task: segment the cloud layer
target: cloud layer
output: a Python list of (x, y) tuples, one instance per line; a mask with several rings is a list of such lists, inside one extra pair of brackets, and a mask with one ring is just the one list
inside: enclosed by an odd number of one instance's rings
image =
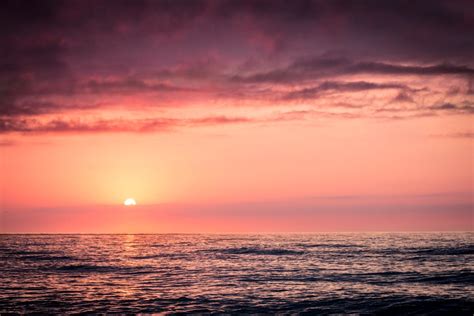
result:
[[(391, 2), (369, 1), (198, 1), (56, 1), (6, 1), (0, 14), (2, 48), (0, 52), (0, 133), (153, 132), (204, 125), (235, 124), (306, 119), (316, 116), (341, 119), (361, 117), (391, 119), (473, 114), (474, 48), (474, 10), (470, 1), (401, 1)], [(236, 108), (245, 108), (245, 115), (233, 113)], [(264, 114), (255, 109), (268, 109)]]

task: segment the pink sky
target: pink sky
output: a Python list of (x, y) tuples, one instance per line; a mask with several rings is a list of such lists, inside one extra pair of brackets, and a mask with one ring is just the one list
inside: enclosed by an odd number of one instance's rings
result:
[[(0, 232), (167, 232), (456, 230), (473, 230), (473, 167), (474, 59), (474, 15), (467, 2), (437, 2), (432, 5), (360, 2), (349, 6), (340, 2), (314, 1), (205, 1), (187, 2), (137, 1), (127, 2), (88, 1), (48, 2), (34, 8), (21, 2), (7, 6), (0, 15), (6, 25), (0, 33), (6, 48), (0, 56)], [(138, 206), (125, 209), (121, 204), (126, 197), (136, 198)]]

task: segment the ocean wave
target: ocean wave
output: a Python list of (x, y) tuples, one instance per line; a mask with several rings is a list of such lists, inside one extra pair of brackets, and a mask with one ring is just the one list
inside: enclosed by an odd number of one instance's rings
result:
[(159, 253), (158, 254), (142, 255), (136, 256), (132, 256), (128, 257), (131, 259), (138, 260), (157, 259), (166, 258), (171, 258), (182, 259), (186, 257), (187, 257), (187, 255), (183, 253)]
[(451, 271), (427, 275), (417, 272), (406, 272), (388, 271), (376, 273), (345, 274), (338, 275), (333, 277), (333, 281), (347, 281), (364, 282), (374, 284), (399, 283), (421, 283), (444, 284), (472, 284), (474, 281), (474, 275), (471, 271), (465, 270), (463, 271)]
[(308, 244), (302, 243), (304, 244), (298, 244), (294, 245), (297, 247), (308, 248), (332, 248), (339, 249), (344, 248), (342, 249), (349, 248), (365, 248), (367, 247), (362, 245), (348, 244), (333, 244), (327, 243), (329, 244), (322, 243)]
[(248, 247), (239, 247), (235, 248), (227, 248), (210, 250), (212, 251), (225, 254), (238, 255), (270, 255), (274, 256), (295, 255), (300, 255), (305, 253), (304, 251), (296, 250), (281, 248), (270, 248)]
[(67, 271), (88, 272), (104, 272), (117, 271), (123, 268), (124, 267), (112, 266), (101, 266), (97, 265), (79, 264), (73, 264), (71, 265), (64, 265), (55, 267), (54, 269), (58, 271)]
[(344, 273), (334, 274), (322, 273), (311, 273), (307, 274), (303, 271), (298, 274), (281, 275), (276, 273), (269, 275), (268, 274), (260, 275), (244, 276), (239, 278), (239, 282), (254, 283), (277, 282), (289, 283), (288, 282), (308, 283), (321, 282), (332, 282), (337, 283), (341, 282), (348, 283), (359, 283), (377, 285), (412, 283), (447, 284), (461, 284), (470, 285), (474, 284), (474, 275), (472, 271), (467, 270), (461, 271), (452, 271), (428, 275), (416, 272), (407, 272), (387, 271), (375, 273)]
[(422, 255), (437, 256), (442, 256), (446, 255), (447, 256), (468, 255), (473, 255), (474, 253), (474, 245), (467, 245), (469, 246), (457, 247), (435, 248), (413, 249), (413, 253)]
[(436, 256), (455, 256), (470, 255), (474, 255), (474, 245), (468, 245), (466, 246), (452, 247), (414, 248), (391, 248), (372, 250), (376, 253), (387, 255), (401, 255), (405, 256), (408, 255), (405, 259), (417, 259), (425, 257)]
[(15, 256), (34, 255), (52, 255), (59, 254), (62, 252), (58, 251), (48, 251), (42, 250), (38, 251), (28, 250), (19, 250), (7, 248), (3, 248), (5, 249), (1, 249), (1, 253), (2, 252), (6, 254)]
[(71, 256), (57, 255), (27, 255), (19, 257), (20, 260), (41, 261), (73, 261), (78, 259), (76, 258)]
[(56, 271), (61, 272), (68, 272), (91, 273), (117, 273), (138, 274), (151, 273), (150, 266), (124, 266), (106, 265), (84, 264), (71, 264), (69, 265), (63, 265), (50, 268)]
[(2, 252), (0, 252), (0, 257), (7, 258), (14, 258), (18, 260), (37, 261), (65, 261), (73, 260), (77, 259), (68, 255), (64, 255), (64, 253), (59, 251), (36, 251), (22, 250), (2, 249)]

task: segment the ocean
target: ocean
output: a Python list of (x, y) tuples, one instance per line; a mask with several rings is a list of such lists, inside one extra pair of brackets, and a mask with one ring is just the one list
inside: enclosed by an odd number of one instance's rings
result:
[(308, 314), (417, 314), (474, 315), (474, 233), (466, 233), (328, 233), (306, 234), (245, 234), (225, 235), (201, 234), (90, 235), (0, 235), (0, 313), (149, 313)]

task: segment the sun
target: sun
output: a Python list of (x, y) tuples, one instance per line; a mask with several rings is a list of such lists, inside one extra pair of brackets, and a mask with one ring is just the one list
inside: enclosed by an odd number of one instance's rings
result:
[(136, 199), (130, 198), (128, 198), (122, 203), (126, 206), (135, 206), (137, 204), (135, 200)]

